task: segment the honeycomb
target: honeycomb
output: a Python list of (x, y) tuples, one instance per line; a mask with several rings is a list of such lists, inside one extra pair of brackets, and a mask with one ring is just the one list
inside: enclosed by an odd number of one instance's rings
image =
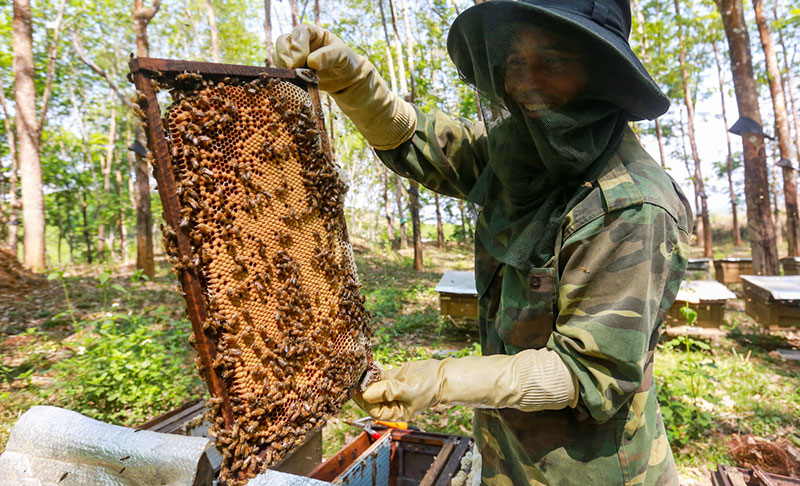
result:
[[(182, 74), (172, 91), (173, 102), (166, 112), (164, 122), (181, 207), (178, 228), (163, 228), (164, 243), (176, 270), (193, 268), (199, 277), (208, 314), (202, 330), (217, 349), (213, 367), (224, 383), (230, 401), (211, 397), (208, 418), (223, 458), (221, 477), (227, 484), (239, 484), (280, 461), (293, 448), (301, 444), (309, 432), (322, 426), (326, 418), (339, 412), (349, 393), (371, 361), (369, 346), (370, 331), (345, 226), (343, 199), (346, 188), (322, 146), (309, 93), (289, 82), (263, 77), (245, 82), (228, 80), (213, 82), (195, 74)], [(175, 230), (185, 232), (192, 246), (192, 256), (178, 256)], [(227, 425), (220, 410), (230, 405), (235, 422)]]

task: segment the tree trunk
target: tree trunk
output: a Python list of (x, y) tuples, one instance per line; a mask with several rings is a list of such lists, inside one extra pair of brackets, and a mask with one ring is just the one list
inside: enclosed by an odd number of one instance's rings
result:
[(405, 30), (406, 50), (406, 56), (408, 64), (408, 69), (410, 85), (410, 101), (413, 102), (416, 98), (415, 73), (415, 66), (413, 50), (413, 46), (409, 20), (407, 12), (406, 0), (401, 0), (401, 8)]
[(211, 0), (205, 0), (211, 37), (212, 57), (215, 63), (221, 62), (219, 50), (218, 35), (215, 12)]
[(57, 261), (59, 266), (61, 265), (62, 261), (61, 255), (61, 251), (63, 235), (63, 223), (62, 216), (61, 207), (56, 207), (57, 219), (57, 228), (58, 232), (57, 249)]
[[(704, 258), (713, 258), (713, 246), (711, 226), (708, 211), (707, 196), (705, 192), (700, 160), (697, 148), (696, 141), (694, 123), (694, 104), (692, 96), (688, 70), (686, 64), (686, 58), (685, 39), (683, 27), (679, 26), (679, 43), (680, 47), (679, 56), (679, 62), (681, 73), (684, 98), (687, 114), (687, 129), (690, 146), (695, 169), (696, 186), (699, 192), (700, 204), (700, 218), (703, 223), (703, 236)], [(679, 0), (674, 0), (673, 4), (679, 24), (681, 20), (679, 4)]]
[[(414, 269), (418, 271), (423, 271), (423, 247), (421, 239), (420, 205), (419, 194), (419, 183), (410, 179), (409, 184), (409, 191), (410, 210), (412, 222), (412, 230), (414, 245)], [(399, 34), (398, 23), (395, 6), (393, 0), (389, 0), (391, 11), (395, 45), (397, 54), (398, 70), (400, 77), (400, 88), (403, 94), (412, 104), (416, 99), (409, 93), (406, 80), (406, 72), (401, 48), (399, 40)], [(407, 10), (403, 9), (404, 21), (406, 27), (405, 36), (409, 63), (411, 63), (412, 46), (408, 20), (405, 15)], [(413, 76), (413, 68), (409, 65), (409, 76)], [(414, 81), (411, 77), (411, 84), (413, 87)]]
[[(145, 275), (152, 279), (155, 275), (155, 271), (153, 247), (153, 226), (150, 197), (149, 168), (146, 159), (137, 153), (135, 159), (136, 186), (137, 240), (137, 268), (142, 270)], [(135, 130), (136, 141), (146, 147), (146, 139), (143, 127), (138, 123)]]
[(297, 13), (297, 9), (295, 0), (289, 0), (290, 9), (291, 13), (291, 17), (292, 27), (296, 27), (299, 23), (299, 19)]
[(109, 123), (108, 140), (105, 161), (101, 166), (101, 172), (103, 176), (103, 193), (98, 200), (100, 204), (98, 211), (100, 215), (98, 229), (98, 260), (103, 262), (105, 255), (106, 239), (104, 210), (107, 199), (111, 191), (111, 180), (110, 178), (113, 164), (114, 148), (116, 140), (116, 106), (113, 102), (113, 92), (110, 102), (112, 106)]
[(5, 96), (5, 89), (0, 79), (0, 101), (4, 114), (4, 126), (8, 145), (9, 157), (11, 161), (11, 165), (9, 179), (9, 201), (8, 232), (6, 236), (6, 245), (8, 249), (12, 251), (15, 257), (18, 255), (18, 247), (19, 211), (22, 205), (17, 196), (18, 185), (19, 161), (16, 154), (16, 145), (10, 117)]
[(419, 212), (420, 212), (419, 197), (419, 184), (415, 181), (409, 180), (410, 209), (412, 221), (412, 226), (414, 238), (414, 269), (418, 271), (424, 270), (423, 259), (423, 247), (421, 239), (421, 226)]
[(319, 26), (320, 24), (320, 7), (319, 0), (314, 0), (314, 19), (315, 25)]
[(381, 164), (381, 180), (383, 188), (383, 201), (385, 216), (387, 223), (387, 235), (389, 243), (393, 243), (395, 239), (395, 234), (392, 215), (391, 214), (388, 192), (389, 188), (389, 183), (387, 171)]
[(390, 9), (393, 31), (393, 41), (398, 71), (399, 83), (400, 92), (401, 96), (408, 96), (409, 91), (407, 81), (400, 39), (395, 8), (393, 0), (389, 0)]
[(658, 144), (660, 160), (662, 168), (666, 169), (666, 159), (664, 141), (660, 120), (658, 118), (654, 121), (655, 125), (656, 135)]
[[(137, 239), (137, 269), (141, 269), (145, 275), (152, 279), (155, 275), (152, 229), (153, 223), (150, 200), (149, 168), (145, 158), (136, 153), (135, 157), (136, 189)], [(144, 9), (142, 0), (134, 0), (134, 23), (138, 57), (149, 57), (149, 45), (147, 35), (147, 26), (159, 9), (161, 0), (154, 0), (152, 8)], [(138, 120), (135, 127), (135, 138), (142, 146), (147, 147), (144, 129)]]
[(467, 238), (467, 230), (466, 217), (464, 205), (464, 201), (459, 199), (459, 206), (461, 217), (462, 238), (462, 242), (466, 244)]
[(784, 233), (780, 216), (780, 192), (778, 186), (778, 171), (777, 166), (772, 165), (771, 169), (772, 175), (770, 187), (772, 193), (773, 209), (773, 223), (775, 227), (776, 241), (776, 246), (780, 249), (783, 245)]
[(441, 214), (439, 197), (438, 193), (434, 192), (435, 200), (435, 208), (437, 223), (437, 244), (438, 248), (444, 248), (444, 234)]
[(273, 55), (272, 29), (271, 10), (271, 0), (264, 0), (265, 19), (264, 23), (266, 48), (265, 53), (266, 54), (265, 63), (266, 67), (275, 67), (272, 59)]
[(404, 206), (402, 190), (400, 179), (398, 175), (393, 173), (392, 178), (394, 184), (396, 205), (399, 222), (400, 234), (400, 248), (402, 249), (407, 248), (408, 244), (406, 229), (406, 221), (404, 217)]
[(67, 240), (69, 248), (69, 265), (75, 265), (74, 256), (74, 233), (72, 225), (72, 218), (70, 212), (71, 204), (66, 204), (66, 215), (67, 219), (66, 224), (66, 230)]
[[(748, 220), (748, 232), (751, 245), (754, 270), (758, 275), (776, 275), (780, 272), (775, 239), (775, 230), (770, 217), (769, 191), (768, 187), (765, 146), (763, 137), (745, 133), (742, 138), (744, 157), (745, 181), (745, 190)], [(758, 92), (753, 71), (748, 32), (744, 17), (742, 0), (715, 0), (723, 22), (731, 58), (731, 66), (738, 107), (740, 116), (746, 116), (761, 124), (758, 97)]]
[[(632, 6), (637, 18), (637, 29), (641, 39), (642, 49), (642, 56), (646, 64), (650, 61), (650, 52), (648, 39), (646, 29), (646, 22), (638, 0), (633, 0)], [(663, 138), (660, 120), (657, 117), (654, 121), (656, 134), (659, 150), (659, 154), (662, 168), (666, 168), (666, 158)]]
[(149, 43), (146, 30), (149, 23), (158, 11), (160, 7), (161, 0), (153, 0), (152, 8), (145, 8), (143, 5), (143, 0), (134, 0), (134, 5), (133, 16), (137, 50), (138, 57), (149, 57)]
[(83, 222), (82, 232), (87, 250), (87, 263), (92, 265), (93, 261), (92, 242), (89, 229), (88, 216), (88, 205), (85, 187), (81, 192), (81, 211)]
[(116, 185), (115, 190), (116, 194), (118, 211), (117, 212), (117, 233), (119, 241), (118, 253), (121, 263), (127, 263), (127, 250), (126, 246), (127, 242), (127, 225), (125, 220), (124, 203), (123, 205), (122, 192), (123, 180), (121, 168), (121, 163), (116, 166), (114, 173)]
[(383, 5), (383, 0), (378, 0), (381, 17), (382, 26), (385, 39), (385, 54), (390, 76), (390, 84), (392, 92), (397, 92), (397, 80), (395, 72), (394, 64), (390, 48), (391, 42), (388, 32)]
[(32, 20), (31, 7), (28, 0), (13, 0), (13, 41), (15, 85), (16, 138), (21, 175), (24, 236), (23, 244), (24, 255), (23, 262), (26, 267), (33, 270), (43, 270), (45, 266), (45, 222), (42, 172), (40, 159), (39, 126), (36, 111), (36, 96), (32, 36)]
[(41, 136), (45, 126), (48, 109), (52, 91), (52, 85), (55, 77), (56, 63), (58, 56), (58, 51), (60, 32), (63, 21), (63, 15), (67, 1), (61, 0), (59, 6), (56, 17), (53, 34), (48, 50), (45, 87), (43, 91), (42, 102), (40, 113), (39, 130), (39, 139), (41, 142)]
[(689, 157), (686, 150), (686, 135), (684, 127), (683, 110), (679, 110), (680, 118), (679, 128), (681, 137), (681, 144), (682, 156), (687, 172), (691, 178), (693, 184), (695, 216), (694, 220), (695, 224), (695, 234), (698, 244), (702, 241), (704, 241), (704, 231), (705, 227), (703, 219), (700, 216), (701, 209), (699, 196), (700, 190), (698, 186), (696, 176), (689, 165)]
[(730, 132), (726, 129), (729, 125), (727, 116), (724, 92), (724, 83), (722, 75), (722, 65), (719, 56), (716, 41), (712, 41), (712, 45), (718, 77), (719, 91), (721, 99), (721, 104), (723, 124), (725, 128), (727, 150), (726, 169), (728, 182), (729, 194), (731, 205), (734, 247), (738, 248), (741, 247), (741, 238), (738, 223), (738, 211), (732, 176), (733, 154), (732, 150)]
[[(775, 125), (781, 157), (791, 162), (794, 158), (785, 97), (783, 91), (782, 80), (774, 45), (763, 8), (763, 0), (752, 0), (756, 16), (756, 20), (762, 46), (765, 54), (769, 87), (772, 100), (775, 119)], [(800, 256), (800, 217), (798, 213), (798, 192), (795, 171), (790, 167), (782, 167), (783, 179), (784, 198), (786, 213), (786, 233), (788, 245), (788, 256)]]
[[(786, 91), (789, 97), (792, 114), (795, 138), (795, 143), (796, 153), (800, 155), (800, 122), (798, 119), (798, 114), (792, 87), (794, 86), (790, 64), (788, 58), (788, 52), (783, 39), (782, 29), (778, 29), (779, 42), (781, 45), (783, 56), (785, 77), (784, 78), (787, 87)], [(794, 65), (794, 53), (791, 65)], [(777, 13), (775, 10), (775, 16), (777, 21)]]

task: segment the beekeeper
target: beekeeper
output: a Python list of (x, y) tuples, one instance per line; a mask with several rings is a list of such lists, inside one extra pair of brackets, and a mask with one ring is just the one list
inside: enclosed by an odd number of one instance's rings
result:
[(457, 17), (448, 34), (447, 49), (462, 78), (479, 92), (484, 121), (471, 121), (436, 111), (427, 113), (391, 93), (373, 65), (325, 29), (303, 24), (276, 41), (275, 65), (290, 68), (307, 66), (318, 71), (320, 89), (328, 91), (390, 169), (439, 193), (470, 201), (480, 208), (475, 235), (475, 271), (479, 302), (479, 326), (483, 356), (409, 362), (389, 371), (355, 399), (374, 417), (386, 420), (404, 420), (429, 407), (444, 403), (475, 407), (474, 436), (483, 458), (482, 482), (487, 485), (678, 485), (678, 477), (657, 401), (653, 378), (653, 357), (665, 314), (674, 300), (689, 257), (690, 207), (675, 183), (647, 154), (629, 127), (629, 121), (655, 118), (665, 112), (670, 104), (629, 46), (630, 8), (628, 0), (490, 0), (470, 7)]

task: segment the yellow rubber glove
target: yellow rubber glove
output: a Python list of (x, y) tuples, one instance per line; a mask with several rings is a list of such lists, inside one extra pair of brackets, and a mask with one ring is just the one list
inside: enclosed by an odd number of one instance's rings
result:
[(319, 88), (329, 92), (343, 112), (349, 117), (371, 145), (380, 150), (392, 149), (411, 138), (416, 127), (416, 114), (412, 105), (399, 98), (395, 93), (391, 92), (372, 64), (365, 58), (359, 55), (334, 34), (317, 26), (304, 24), (296, 26), (291, 33), (282, 35), (277, 39), (273, 55), (275, 67), (292, 69), (307, 66), (316, 71), (319, 78)]
[(407, 421), (419, 412), (434, 405), (443, 403), (461, 405), (476, 408), (513, 408), (528, 412), (542, 410), (554, 410), (577, 405), (579, 395), (577, 378), (571, 373), (557, 353), (546, 349), (526, 350), (515, 355), (476, 356), (407, 362), (398, 368), (386, 370), (381, 380), (370, 385), (360, 396), (356, 393), (353, 397), (358, 404), (375, 419), (389, 421)]

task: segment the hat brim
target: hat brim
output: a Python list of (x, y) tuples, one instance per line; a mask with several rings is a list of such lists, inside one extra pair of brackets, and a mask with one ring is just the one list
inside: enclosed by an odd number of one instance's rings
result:
[(489, 69), (488, 54), (485, 49), (470, 49), (469, 45), (478, 35), (496, 30), (501, 22), (511, 21), (520, 22), (527, 19), (535, 19), (538, 24), (546, 24), (556, 29), (563, 28), (566, 33), (585, 36), (592, 50), (601, 52), (604, 64), (605, 82), (612, 84), (620, 96), (612, 101), (628, 112), (632, 120), (654, 119), (668, 111), (670, 102), (649, 74), (626, 40), (619, 35), (599, 25), (589, 18), (566, 10), (549, 8), (515, 0), (489, 0), (470, 7), (456, 17), (450, 29), (447, 41), (448, 52), (463, 78), (471, 84), (475, 84), (483, 69)]

